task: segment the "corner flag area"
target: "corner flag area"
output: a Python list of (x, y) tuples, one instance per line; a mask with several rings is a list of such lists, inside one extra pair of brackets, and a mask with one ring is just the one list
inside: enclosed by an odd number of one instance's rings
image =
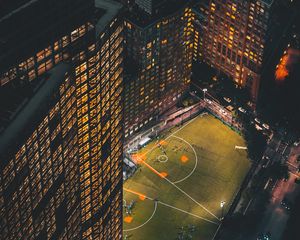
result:
[[(124, 239), (137, 240), (159, 240), (186, 239), (212, 240), (220, 224), (220, 219), (228, 210), (245, 177), (251, 166), (245, 149), (236, 149), (235, 146), (246, 146), (244, 138), (210, 114), (204, 114), (189, 121), (182, 126), (173, 128), (163, 133), (158, 140), (154, 140), (131, 157), (141, 166), (134, 175), (124, 183), (123, 214), (123, 223)], [(221, 209), (220, 203), (225, 201), (224, 210)]]

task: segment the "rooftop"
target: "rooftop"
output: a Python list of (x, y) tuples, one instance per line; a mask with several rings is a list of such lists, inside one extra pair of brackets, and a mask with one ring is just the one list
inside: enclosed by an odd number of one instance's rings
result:
[(132, 9), (126, 12), (126, 19), (132, 23), (137, 25), (142, 28), (146, 27), (155, 23), (160, 19), (167, 16), (171, 15), (175, 13), (187, 5), (189, 1), (185, 0), (168, 0), (164, 2), (165, 4), (159, 6), (159, 8), (152, 14), (151, 15), (147, 13), (143, 10), (136, 6)]
[(104, 29), (113, 19), (118, 13), (123, 6), (121, 3), (111, 0), (96, 0), (95, 3), (96, 8), (98, 8), (104, 14), (99, 19), (96, 24), (96, 33), (97, 35), (101, 33)]
[(1, 3), (3, 6), (3, 8), (1, 8), (0, 17), (0, 22), (5, 20), (6, 19), (19, 12), (23, 9), (29, 6), (39, 0), (3, 0), (5, 1)]
[(262, 2), (269, 6), (271, 6), (272, 5), (274, 0), (261, 0)]
[[(94, 10), (94, 0), (61, 0), (57, 1), (49, 0), (21, 0), (22, 4), (13, 4), (14, 8), (11, 7), (9, 12), (4, 15), (0, 15), (0, 27), (1, 31), (0, 36), (0, 72), (4, 72), (14, 65), (31, 56), (32, 56), (32, 52), (37, 52), (42, 49), (43, 49), (55, 40), (63, 36), (77, 27), (90, 20)], [(4, 0), (4, 3), (11, 0)], [(1, 0), (0, 1), (0, 10), (1, 8)]]
[(195, 3), (197, 4), (194, 4), (192, 8), (193, 8), (193, 12), (199, 16), (199, 17), (203, 17), (203, 18), (206, 16), (202, 15), (205, 13), (201, 11), (201, 8), (204, 8), (205, 10), (209, 8), (209, 4), (210, 0), (200, 0), (202, 1)]
[(68, 69), (68, 64), (61, 63), (48, 72), (43, 79), (37, 80), (32, 84), (25, 86), (13, 87), (10, 85), (0, 89), (0, 102), (1, 106), (0, 119), (0, 154), (7, 148), (15, 144), (16, 140), (20, 140), (21, 137), (26, 130), (30, 131), (30, 127), (39, 121), (39, 113), (46, 111), (47, 113), (50, 100), (53, 93), (57, 91), (62, 82), (64, 81), (66, 73)]
[(30, 0), (0, 0), (0, 21), (1, 21), (3, 17), (9, 13), (11, 13), (13, 10), (18, 8), (22, 6), (28, 2), (32, 1)]
[[(62, 80), (67, 68), (68, 63), (62, 63), (45, 73), (41, 77), (30, 82), (24, 80), (18, 79), (0, 87), (0, 153), (5, 148), (4, 146), (8, 144), (25, 128), (38, 119), (36, 115), (37, 111), (41, 109), (49, 99), (49, 95), (58, 87)], [(95, 4), (96, 9), (95, 14), (91, 16), (95, 20), (97, 37), (115, 17), (119, 11), (123, 6), (118, 2), (111, 0), (96, 0), (92, 2)], [(36, 2), (40, 2), (37, 0), (27, 0), (24, 4), (0, 19), (0, 25), (3, 19), (2, 25), (7, 27), (6, 20), (11, 21), (16, 18), (9, 17), (19, 12), (21, 14), (29, 12), (20, 10)], [(32, 49), (30, 49), (31, 54), (37, 51), (38, 47), (39, 46), (31, 44)], [(16, 63), (15, 59), (10, 59), (13, 63), (5, 63), (9, 66)], [(39, 41), (41, 45), (46, 44), (46, 42)], [(27, 23), (28, 27), (31, 27), (31, 23)], [(48, 107), (44, 107), (44, 111), (47, 111)], [(65, 3), (73, 0), (64, 0)], [(67, 30), (63, 29), (65, 35)], [(47, 18), (47, 13), (46, 15), (42, 18)], [(20, 22), (22, 19), (17, 18)], [(52, 37), (49, 41), (53, 41)], [(24, 39), (23, 43), (28, 39)], [(5, 59), (3, 57), (3, 64)]]

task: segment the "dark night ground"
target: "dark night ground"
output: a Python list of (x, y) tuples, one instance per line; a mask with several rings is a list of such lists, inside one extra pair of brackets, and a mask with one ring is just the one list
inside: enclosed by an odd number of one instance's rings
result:
[(297, 63), (295, 66), (293, 71), (283, 82), (279, 83), (274, 80), (274, 78), (268, 83), (268, 87), (264, 90), (264, 95), (261, 100), (262, 102), (261, 106), (264, 110), (263, 115), (270, 121), (274, 123), (278, 122), (284, 126), (288, 123), (288, 127), (293, 131), (300, 133), (300, 63)]
[[(267, 120), (273, 123), (278, 123), (282, 126), (284, 126), (291, 130), (299, 136), (300, 136), (300, 60), (294, 65), (290, 74), (284, 81), (280, 82), (276, 81), (274, 75), (276, 66), (279, 62), (279, 60), (288, 43), (293, 43), (290, 38), (294, 33), (298, 33), (298, 38), (300, 38), (300, 11), (296, 11), (296, 15), (294, 23), (287, 32), (286, 36), (283, 36), (280, 44), (277, 49), (272, 49), (269, 53), (274, 51), (274, 55), (270, 54), (272, 59), (265, 67), (261, 82), (261, 90), (258, 109), (266, 119)], [(282, 22), (288, 18), (286, 16), (282, 16), (283, 19), (279, 19), (279, 22)], [(295, 42), (299, 50), (300, 44)], [(291, 14), (290, 11), (286, 11), (286, 14)], [(299, 2), (296, 8), (300, 8)], [(282, 11), (282, 5), (279, 9)], [(283, 22), (282, 27), (286, 24)]]

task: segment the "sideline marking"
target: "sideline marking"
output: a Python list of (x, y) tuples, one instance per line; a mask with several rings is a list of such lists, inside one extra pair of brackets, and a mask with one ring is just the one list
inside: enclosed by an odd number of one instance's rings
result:
[[(164, 139), (160, 140), (161, 141), (165, 141), (167, 140), (178, 132), (184, 128), (196, 119), (199, 117), (197, 117), (192, 119), (191, 120), (181, 127)], [(145, 152), (146, 153), (141, 154), (141, 156), (136, 156), (139, 157), (143, 159), (150, 151), (151, 151), (158, 147), (158, 146), (156, 143), (152, 148)]]
[(124, 190), (131, 193), (140, 196), (138, 195), (143, 195), (147, 199), (155, 202), (155, 209), (150, 218), (144, 223), (137, 227), (129, 229), (123, 230), (124, 231), (130, 231), (135, 230), (143, 226), (150, 221), (153, 217), (156, 211), (157, 205), (158, 203), (165, 206), (176, 210), (192, 216), (200, 219), (207, 222), (217, 225), (219, 225), (219, 223), (199, 216), (195, 214), (188, 212), (184, 210), (171, 205), (163, 202), (159, 200), (157, 200), (145, 195), (129, 189), (125, 188), (124, 189)]
[(189, 198), (195, 203), (202, 208), (211, 215), (219, 221), (221, 220), (214, 214), (201, 204), (198, 202), (192, 197), (184, 191), (174, 183), (167, 178), (164, 174), (159, 172), (149, 164), (144, 161), (141, 158), (141, 163), (143, 163), (145, 165), (152, 171), (159, 176), (164, 179), (169, 183), (171, 184), (181, 192)]
[(156, 212), (157, 208), (157, 203), (155, 200), (154, 204), (155, 204), (153, 213), (152, 214), (149, 219), (142, 224), (136, 227), (128, 229), (123, 229), (124, 233), (125, 232), (136, 230), (144, 226), (152, 219)]

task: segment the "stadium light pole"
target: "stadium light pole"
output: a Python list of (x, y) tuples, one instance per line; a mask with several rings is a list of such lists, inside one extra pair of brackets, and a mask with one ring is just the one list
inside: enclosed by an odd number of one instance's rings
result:
[(220, 206), (222, 210), (221, 220), (223, 220), (224, 216), (224, 206), (226, 202), (225, 201), (221, 201), (220, 204)]
[(205, 99), (205, 95), (208, 90), (209, 89), (206, 88), (202, 89), (203, 93), (203, 99)]

